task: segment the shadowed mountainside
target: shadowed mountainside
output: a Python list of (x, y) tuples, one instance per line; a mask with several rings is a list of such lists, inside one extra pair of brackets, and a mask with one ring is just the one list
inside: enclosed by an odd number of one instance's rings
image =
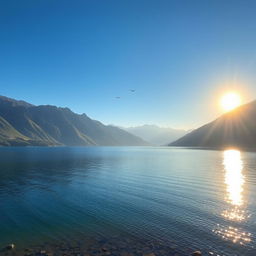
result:
[(147, 141), (152, 144), (155, 145), (161, 146), (162, 145), (166, 145), (171, 142), (174, 141), (183, 136), (188, 132), (184, 130), (175, 129), (171, 128), (165, 128), (154, 125), (142, 125), (142, 126), (123, 128), (123, 129), (134, 135), (141, 137), (143, 140)]
[(169, 146), (177, 146), (200, 147), (210, 147), (215, 148), (232, 147), (252, 148), (250, 149), (256, 148), (256, 101), (241, 106), (236, 109), (225, 114), (220, 117), (214, 121), (203, 126), (195, 130), (174, 142), (169, 144)]
[(47, 146), (54, 145), (81, 146), (93, 145), (112, 146), (134, 146), (147, 145), (147, 143), (141, 139), (119, 128), (111, 126), (107, 126), (95, 120), (90, 119), (87, 115), (83, 114), (82, 115), (76, 114), (67, 108), (61, 108), (49, 105), (35, 106), (23, 101), (19, 101), (2, 96), (0, 96), (0, 145), (4, 146), (27, 145), (43, 145)]

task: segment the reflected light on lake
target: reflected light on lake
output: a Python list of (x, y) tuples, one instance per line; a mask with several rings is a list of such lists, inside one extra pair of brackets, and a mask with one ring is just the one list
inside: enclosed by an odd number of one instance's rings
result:
[(243, 194), (242, 196), (244, 181), (244, 177), (242, 173), (243, 169), (243, 164), (240, 151), (236, 150), (227, 150), (225, 151), (224, 152), (224, 158), (223, 162), (225, 170), (225, 183), (227, 186), (227, 198), (228, 202), (235, 206), (239, 206), (243, 205)]
[(212, 230), (214, 233), (221, 237), (222, 237), (223, 240), (228, 240), (233, 242), (234, 243), (238, 243), (241, 245), (247, 244), (247, 243), (251, 242), (251, 233), (243, 231), (244, 230), (240, 229), (230, 226), (222, 226), (218, 224), (216, 229)]
[[(224, 153), (223, 163), (224, 167), (225, 175), (224, 181), (226, 186), (226, 200), (230, 207), (222, 212), (222, 216), (226, 219), (231, 221), (236, 223), (244, 221), (250, 217), (243, 207), (244, 203), (243, 193), (243, 189), (245, 181), (243, 173), (243, 163), (240, 151), (236, 150), (225, 150)], [(235, 243), (239, 243), (242, 245), (251, 242), (251, 233), (245, 231), (239, 228), (233, 227), (233, 222), (231, 226), (221, 226), (218, 224), (216, 229), (213, 230), (213, 232), (220, 236), (225, 240), (230, 240)]]

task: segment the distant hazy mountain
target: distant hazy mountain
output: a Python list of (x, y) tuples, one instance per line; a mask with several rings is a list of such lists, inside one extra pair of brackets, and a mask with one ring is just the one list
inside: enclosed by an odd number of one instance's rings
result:
[(133, 135), (116, 127), (104, 125), (98, 121), (93, 120), (84, 114), (81, 115), (73, 113), (70, 109), (47, 105), (35, 106), (23, 101), (19, 101), (5, 97), (0, 96), (0, 145), (4, 146), (21, 145), (59, 145), (78, 146), (93, 145), (120, 146), (147, 145), (147, 143), (140, 138)]
[(169, 128), (164, 128), (154, 125), (144, 125), (142, 126), (123, 128), (127, 131), (135, 135), (140, 137), (144, 140), (154, 145), (166, 145), (170, 142), (176, 140), (181, 137), (185, 135), (187, 133), (185, 130), (181, 130)]
[(253, 101), (234, 110), (223, 115), (214, 121), (201, 127), (201, 128), (195, 130), (174, 142), (169, 144), (171, 146), (179, 146), (202, 147), (216, 147), (220, 148), (229, 147), (256, 148), (256, 101)]

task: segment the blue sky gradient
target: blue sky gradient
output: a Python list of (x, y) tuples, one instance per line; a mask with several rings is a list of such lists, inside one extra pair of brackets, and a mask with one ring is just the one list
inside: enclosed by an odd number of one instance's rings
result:
[[(217, 117), (222, 112), (217, 103), (221, 94), (229, 90), (236, 90), (241, 92), (244, 102), (256, 99), (256, 18), (255, 13), (256, 1), (216, 0), (187, 0), (153, 0), (94, 0), (90, 1), (82, 0), (9, 0), (0, 2), (0, 94), (11, 97), (25, 100), (34, 104), (49, 104), (68, 107), (79, 113), (84, 113), (105, 123), (125, 126), (145, 124), (155, 124), (189, 129), (197, 127)], [(129, 89), (136, 89), (134, 93)]]

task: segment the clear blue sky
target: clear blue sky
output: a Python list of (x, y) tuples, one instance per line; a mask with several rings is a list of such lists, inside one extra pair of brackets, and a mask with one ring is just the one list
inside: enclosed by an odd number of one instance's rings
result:
[[(79, 113), (84, 113), (107, 124), (125, 125), (152, 124), (188, 128), (194, 128), (217, 117), (220, 113), (217, 102), (219, 95), (226, 90), (235, 89), (242, 92), (245, 102), (256, 98), (256, 1), (216, 0), (170, 0), (166, 1), (162, 0), (95, 0), (89, 1), (81, 0), (1, 0), (0, 8), (0, 94), (11, 97), (25, 100), (34, 104), (51, 104), (59, 106), (66, 106)], [(129, 89), (136, 89), (133, 94)], [(121, 99), (114, 99), (119, 95)]]

